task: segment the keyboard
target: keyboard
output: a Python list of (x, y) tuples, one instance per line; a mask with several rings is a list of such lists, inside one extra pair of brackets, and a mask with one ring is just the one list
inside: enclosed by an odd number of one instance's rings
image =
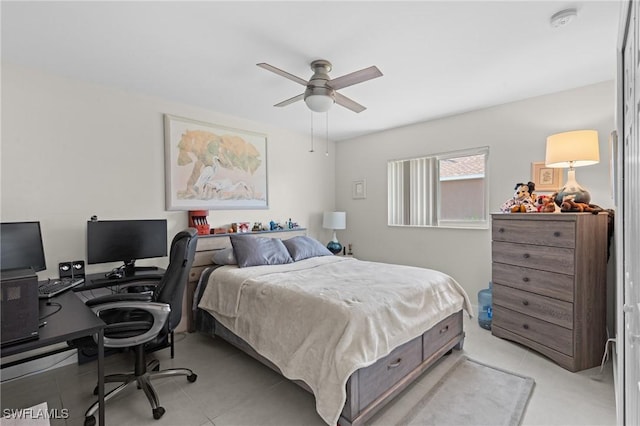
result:
[(62, 278), (56, 279), (51, 279), (38, 285), (39, 298), (49, 298), (83, 283), (84, 283), (84, 278), (79, 278), (66, 277)]

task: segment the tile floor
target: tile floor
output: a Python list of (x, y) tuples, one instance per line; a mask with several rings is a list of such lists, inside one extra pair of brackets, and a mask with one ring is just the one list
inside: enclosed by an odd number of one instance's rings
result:
[[(315, 411), (312, 396), (221, 340), (195, 333), (179, 335), (176, 340), (176, 358), (171, 360), (167, 349), (154, 354), (161, 362), (161, 367), (182, 366), (192, 368), (199, 376), (195, 383), (189, 383), (183, 378), (171, 378), (154, 382), (166, 414), (159, 420), (154, 420), (144, 394), (133, 387), (107, 405), (106, 416), (107, 425), (191, 425), (195, 426), (311, 425), (324, 425)], [(522, 425), (616, 425), (615, 401), (611, 363), (607, 364), (602, 375), (599, 368), (570, 373), (543, 357), (517, 344), (493, 337), (490, 332), (479, 327), (476, 321), (465, 318), (466, 339), (463, 353), (474, 359), (534, 378), (536, 385)], [(92, 390), (95, 385), (95, 364), (73, 365), (3, 383), (0, 387), (1, 408), (25, 408), (47, 400), (49, 408), (68, 408), (70, 416), (67, 420), (51, 420), (52, 425), (83, 425), (84, 410), (93, 402)], [(368, 423), (373, 426), (390, 426), (415, 404), (428, 388), (436, 382), (457, 355), (454, 350), (454, 356), (447, 357), (424, 375)], [(118, 354), (106, 358), (106, 372), (126, 371), (130, 366), (128, 354)]]

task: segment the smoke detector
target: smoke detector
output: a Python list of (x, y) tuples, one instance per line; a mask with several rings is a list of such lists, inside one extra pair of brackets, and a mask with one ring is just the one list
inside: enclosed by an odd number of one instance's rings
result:
[(550, 23), (552, 27), (557, 28), (566, 26), (577, 17), (577, 11), (574, 7), (569, 9), (566, 9), (558, 12), (553, 15), (550, 19)]

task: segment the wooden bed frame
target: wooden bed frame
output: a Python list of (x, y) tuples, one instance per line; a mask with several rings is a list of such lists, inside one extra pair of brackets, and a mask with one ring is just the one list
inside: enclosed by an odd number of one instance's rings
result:
[[(369, 419), (387, 403), (409, 385), (438, 360), (453, 349), (462, 350), (464, 339), (462, 310), (446, 318), (420, 336), (393, 350), (390, 354), (371, 365), (356, 371), (349, 377), (346, 388), (347, 399), (339, 420), (339, 426), (359, 426)], [(217, 322), (206, 312), (199, 309), (197, 317), (189, 306), (186, 310), (188, 330), (205, 332), (220, 337), (276, 371), (280, 373), (277, 367), (260, 355), (245, 341)], [(214, 251), (230, 247), (230, 238), (226, 235), (199, 236), (194, 263), (190, 272), (187, 288), (187, 301), (193, 301), (198, 281), (204, 270), (212, 265), (212, 258)], [(306, 229), (287, 230), (258, 233), (251, 233), (259, 236), (285, 239), (300, 235), (306, 235)], [(304, 382), (294, 381), (308, 391), (311, 391)]]

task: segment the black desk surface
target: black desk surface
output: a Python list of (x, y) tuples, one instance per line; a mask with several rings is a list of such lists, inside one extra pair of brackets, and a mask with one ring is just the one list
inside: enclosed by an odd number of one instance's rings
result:
[(106, 278), (105, 273), (86, 274), (84, 283), (73, 288), (73, 292), (79, 292), (107, 286), (115, 286), (128, 283), (133, 281), (144, 280), (157, 280), (161, 279), (165, 272), (165, 269), (159, 268), (152, 270), (136, 271), (134, 275), (130, 276), (125, 276), (121, 278)]
[[(101, 329), (105, 327), (105, 323), (94, 314), (77, 295), (70, 291), (66, 291), (48, 300), (40, 299), (39, 304), (41, 322), (46, 321), (46, 325), (40, 327), (38, 339), (7, 346), (1, 348), (1, 356), (8, 356), (71, 340), (96, 333)], [(48, 306), (47, 302), (52, 302)]]

